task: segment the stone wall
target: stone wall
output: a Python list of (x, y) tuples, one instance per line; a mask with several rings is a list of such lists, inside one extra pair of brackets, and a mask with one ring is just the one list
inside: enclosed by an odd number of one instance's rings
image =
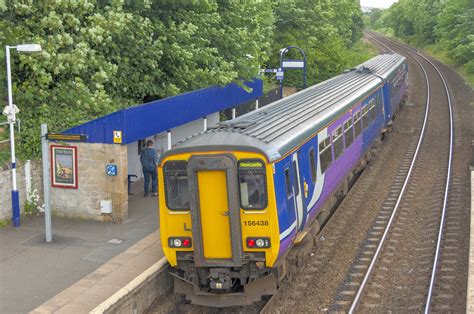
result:
[[(8, 163), (2, 168), (0, 168), (0, 220), (10, 220), (12, 216), (12, 212), (11, 193), (12, 189), (11, 170)], [(17, 186), (19, 191), (20, 201), (20, 207), (21, 213), (24, 213), (24, 207), (26, 200), (26, 187), (25, 168), (23, 163), (19, 162), (17, 164)], [(37, 194), (42, 198), (43, 194), (42, 183), (42, 170), (41, 161), (33, 161), (30, 163), (31, 167), (31, 172), (32, 190), (36, 189)]]
[[(51, 208), (53, 213), (60, 216), (100, 220), (106, 220), (113, 219), (117, 222), (121, 222), (128, 218), (127, 164), (127, 146), (122, 145), (102, 144), (80, 143), (74, 143), (67, 146), (77, 146), (78, 167), (78, 188), (74, 189), (51, 187)], [(112, 200), (113, 215), (101, 215), (100, 208), (100, 200)], [(118, 175), (113, 177), (106, 175), (106, 164), (116, 164), (118, 169)]]

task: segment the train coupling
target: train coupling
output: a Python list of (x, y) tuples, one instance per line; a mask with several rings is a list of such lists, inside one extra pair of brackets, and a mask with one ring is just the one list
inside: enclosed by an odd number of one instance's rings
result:
[(231, 289), (232, 285), (232, 282), (229, 269), (223, 268), (212, 268), (210, 269), (209, 278), (209, 285), (212, 290), (227, 290)]

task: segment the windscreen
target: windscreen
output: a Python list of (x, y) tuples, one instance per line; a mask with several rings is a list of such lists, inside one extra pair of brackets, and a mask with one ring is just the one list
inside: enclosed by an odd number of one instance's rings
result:
[(249, 159), (239, 161), (239, 184), (241, 208), (246, 209), (265, 209), (267, 206), (266, 175), (264, 161), (258, 159)]
[(188, 185), (187, 166), (187, 161), (167, 161), (163, 167), (164, 171), (164, 183), (166, 203), (168, 208), (174, 210), (189, 210), (190, 206), (190, 197)]

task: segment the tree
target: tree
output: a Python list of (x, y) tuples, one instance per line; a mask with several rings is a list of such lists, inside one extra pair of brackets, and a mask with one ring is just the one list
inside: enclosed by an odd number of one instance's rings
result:
[[(41, 44), (44, 52), (34, 55), (14, 55), (12, 60), (15, 103), (21, 108), (22, 131), (20, 157), (33, 157), (39, 154), (39, 124), (47, 122), (51, 131), (59, 132), (70, 127), (128, 106), (218, 84), (222, 86), (234, 81), (240, 84), (257, 76), (259, 67), (276, 67), (278, 63), (278, 49), (291, 45), (298, 45), (307, 52), (309, 85), (341, 72), (351, 61), (350, 49), (361, 36), (362, 22), (360, 7), (357, 0), (285, 0), (234, 1), (224, 0), (93, 0), (59, 1), (7, 0), (7, 5), (0, 8), (0, 40), (4, 45), (32, 42)], [(296, 85), (301, 83), (300, 74), (288, 72), (289, 82)], [(5, 74), (0, 72), (0, 80), (4, 80)]]
[[(354, 43), (361, 37), (362, 25), (362, 15), (360, 7), (356, 1), (350, 0), (319, 0), (315, 1), (293, 0), (276, 1), (274, 10), (276, 21), (275, 48), (279, 49), (292, 45), (298, 46), (306, 52), (308, 63), (308, 84), (311, 85), (340, 73), (347, 67), (350, 61), (347, 57), (347, 53)], [(284, 81), (292, 85), (301, 86), (301, 74), (296, 71), (286, 71)], [(278, 67), (278, 57), (275, 53), (269, 66)], [(289, 54), (288, 57), (299, 58), (299, 55), (293, 55)]]
[(382, 13), (374, 15), (373, 18), (378, 18), (373, 24), (374, 28), (381, 30), (386, 27), (393, 29), (395, 35), (400, 38), (415, 44), (423, 46), (434, 44), (443, 47), (447, 50), (449, 56), (453, 58), (458, 64), (466, 66), (466, 70), (470, 73), (474, 73), (474, 2), (471, 0), (452, 0), (448, 1), (438, 0), (423, 0), (417, 1), (405, 0), (401, 0)]
[[(0, 38), (3, 44), (34, 42), (42, 45), (43, 53), (35, 55), (15, 55), (12, 60), (15, 103), (20, 107), (22, 124), (20, 155), (24, 157), (36, 156), (39, 152), (39, 124), (46, 122), (51, 130), (57, 132), (97, 117), (131, 105), (213, 85), (248, 80), (257, 74), (259, 64), (265, 63), (272, 40), (273, 24), (271, 3), (264, 1), (254, 4), (250, 2), (206, 1), (179, 2), (162, 0), (125, 0), (39, 1), (27, 0), (22, 2), (10, 1), (1, 13)], [(5, 77), (4, 73), (0, 73), (2, 81)], [(253, 60), (245, 55), (253, 55)]]

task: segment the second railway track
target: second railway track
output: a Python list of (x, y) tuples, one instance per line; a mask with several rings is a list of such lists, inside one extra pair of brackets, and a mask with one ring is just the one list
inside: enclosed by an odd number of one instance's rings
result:
[[(400, 189), (396, 181), (391, 195), (387, 198), (384, 208), (390, 213), (390, 217), (382, 211), (371, 231), (380, 235), (373, 238), (375, 244), (365, 244), (366, 250), (371, 258), (359, 259), (353, 267), (346, 284), (356, 287), (354, 297), (350, 303), (349, 314), (359, 309), (363, 311), (394, 311), (398, 312), (421, 311), (428, 313), (431, 305), (444, 225), (451, 170), (453, 139), (452, 111), (449, 91), (442, 75), (433, 63), (406, 46), (391, 42), (403, 50), (407, 56), (412, 57), (424, 73), (427, 88), (426, 99), (426, 113), (416, 149), (412, 158), (407, 160), (402, 168), (409, 167)], [(381, 39), (369, 34), (369, 39), (388, 49), (393, 50)], [(362, 280), (353, 274), (356, 268), (358, 275), (364, 274)], [(341, 294), (350, 291), (345, 288), (337, 298), (342, 298)], [(348, 310), (344, 307), (336, 306), (338, 310)]]

